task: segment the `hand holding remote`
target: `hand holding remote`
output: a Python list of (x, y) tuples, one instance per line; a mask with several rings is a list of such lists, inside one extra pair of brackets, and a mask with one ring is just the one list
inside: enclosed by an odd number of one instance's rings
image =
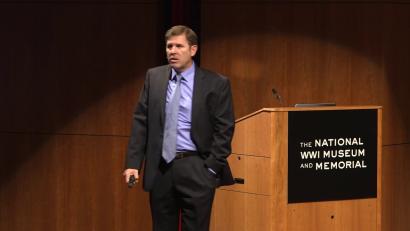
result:
[(132, 188), (137, 182), (138, 184), (139, 176), (139, 171), (136, 169), (126, 169), (125, 171), (124, 169), (123, 175), (125, 179), (125, 183), (127, 184), (129, 188)]
[(128, 188), (132, 188), (136, 183), (137, 182), (135, 176), (133, 175), (131, 175), (128, 182)]

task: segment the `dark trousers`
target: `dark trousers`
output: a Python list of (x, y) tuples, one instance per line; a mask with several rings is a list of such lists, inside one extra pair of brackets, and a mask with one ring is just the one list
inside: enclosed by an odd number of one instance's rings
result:
[(192, 156), (175, 160), (168, 164), (162, 161), (156, 178), (154, 187), (150, 192), (150, 202), (154, 231), (177, 231), (179, 226), (179, 216), (181, 212), (182, 227), (182, 231), (208, 231), (209, 227), (212, 204), (215, 192), (216, 182), (215, 176), (205, 167), (203, 159), (198, 156)]

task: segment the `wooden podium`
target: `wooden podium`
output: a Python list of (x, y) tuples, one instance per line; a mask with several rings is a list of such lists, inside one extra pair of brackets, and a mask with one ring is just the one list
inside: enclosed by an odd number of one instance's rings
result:
[[(378, 106), (356, 106), (338, 107), (325, 107), (265, 108), (237, 120), (232, 147), (232, 153), (228, 159), (234, 176), (238, 183), (234, 185), (217, 189), (214, 204), (211, 223), (211, 230), (218, 231), (381, 231), (381, 129), (382, 109)], [(370, 122), (370, 130), (377, 134), (368, 138), (363, 138), (363, 135), (352, 136), (353, 142), (347, 149), (348, 136), (343, 134), (339, 137), (334, 135), (337, 153), (344, 153), (343, 159), (327, 162), (331, 155), (325, 150), (318, 153), (328, 157), (321, 159), (312, 158), (305, 162), (296, 164), (296, 171), (307, 172), (306, 174), (291, 173), (289, 165), (290, 157), (290, 149), (294, 149), (290, 141), (295, 131), (301, 133), (298, 137), (311, 133), (320, 134), (315, 130), (345, 129), (346, 125), (355, 122), (359, 125), (353, 125), (353, 132), (362, 132), (354, 129), (369, 120), (366, 114), (356, 121), (356, 113), (363, 114), (362, 112), (369, 112), (375, 122)], [(347, 174), (331, 184), (321, 184), (310, 186), (310, 178), (304, 182), (296, 182), (300, 179), (311, 174), (323, 174), (326, 178), (339, 174)], [(297, 154), (291, 154), (299, 159), (306, 150), (313, 150), (315, 145), (323, 149), (323, 137), (318, 136), (303, 143), (304, 150), (295, 149)], [(364, 180), (355, 186), (343, 186), (335, 192), (331, 191), (333, 187), (337, 187), (341, 184), (348, 184), (362, 177), (361, 171), (370, 171), (370, 181)], [(375, 141), (375, 148), (363, 151), (363, 157), (355, 157), (354, 151), (364, 149), (356, 141), (363, 142)], [(366, 182), (372, 182), (369, 187), (365, 186), (361, 189), (370, 192), (353, 192)], [(294, 190), (292, 197), (297, 198), (290, 201), (290, 188), (295, 188), (301, 186), (304, 190)], [(350, 180), (350, 171), (360, 176)], [(312, 125), (309, 119), (318, 119), (317, 124)], [(307, 197), (312, 197), (305, 202), (306, 191), (311, 191)], [(347, 198), (337, 198), (343, 194), (344, 190)], [(292, 187), (290, 185), (290, 174), (294, 175), (292, 179)], [(303, 168), (310, 165), (310, 169)]]

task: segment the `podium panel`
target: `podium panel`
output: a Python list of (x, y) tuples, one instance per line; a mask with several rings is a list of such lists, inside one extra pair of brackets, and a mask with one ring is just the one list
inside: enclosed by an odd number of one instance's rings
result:
[[(271, 186), (270, 163), (270, 158), (255, 156), (232, 154), (228, 157), (228, 161), (232, 164), (232, 171), (236, 173), (235, 178), (240, 181), (244, 179), (244, 182), (235, 184), (225, 188), (234, 191), (252, 193), (260, 195), (271, 195)], [(253, 171), (258, 168), (258, 171)]]
[[(261, 195), (232, 191), (220, 190), (216, 192), (214, 203), (214, 211), (212, 219), (211, 230), (233, 230), (238, 231), (261, 230), (271, 230), (270, 223), (265, 221), (270, 220), (270, 196)], [(254, 214), (260, 214), (257, 216)]]
[(269, 108), (263, 109), (237, 120), (233, 142), (232, 153), (228, 159), (233, 175), (238, 183), (230, 186), (219, 188), (216, 193), (210, 228), (215, 231), (223, 230), (270, 231), (363, 231), (381, 231), (381, 106), (360, 106), (334, 107), (288, 108)]

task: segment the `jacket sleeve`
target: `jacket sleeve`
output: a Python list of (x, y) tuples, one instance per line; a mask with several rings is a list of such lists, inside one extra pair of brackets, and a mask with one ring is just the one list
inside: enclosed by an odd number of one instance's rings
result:
[(231, 151), (231, 143), (233, 135), (235, 122), (234, 119), (234, 115), (232, 97), (231, 89), (229, 79), (223, 76), (221, 83), (222, 82), (218, 89), (218, 95), (213, 117), (213, 122), (214, 132), (212, 138), (212, 143), (209, 157), (206, 159), (205, 164), (208, 167), (219, 173), (226, 163), (226, 158), (230, 155)]
[(135, 109), (133, 115), (132, 125), (131, 130), (131, 134), (129, 139), (128, 148), (126, 155), (125, 162), (125, 169), (131, 168), (132, 169), (141, 169), (142, 165), (145, 155), (147, 135), (147, 129), (148, 107), (149, 85), (149, 70), (146, 75), (144, 85)]

